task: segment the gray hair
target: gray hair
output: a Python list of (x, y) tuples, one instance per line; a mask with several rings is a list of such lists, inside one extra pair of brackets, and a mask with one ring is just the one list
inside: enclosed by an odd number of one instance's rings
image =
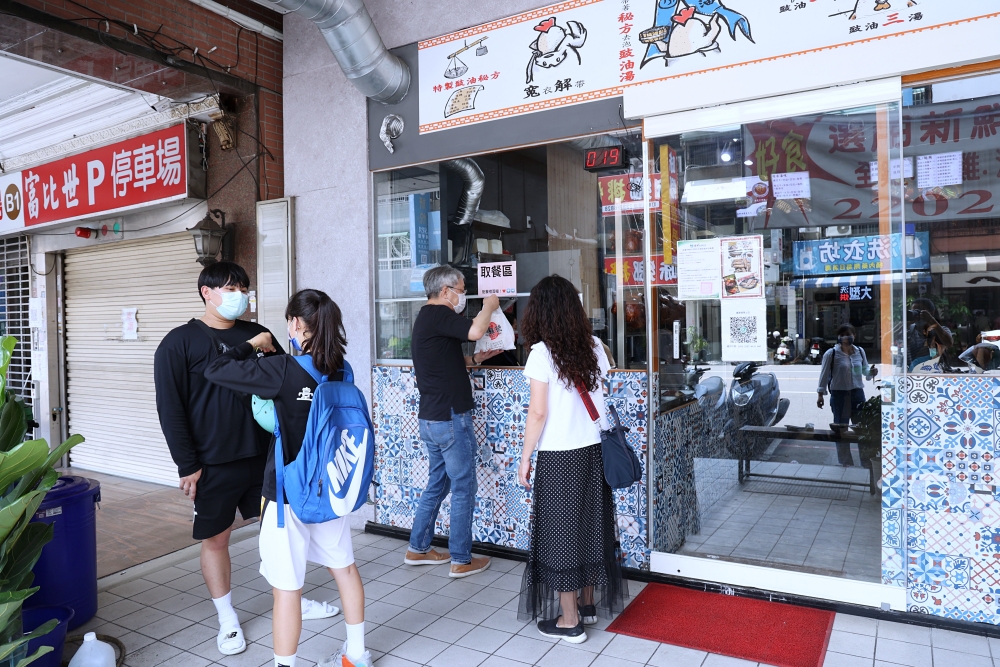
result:
[(449, 265), (442, 265), (430, 269), (425, 272), (423, 278), (423, 283), (427, 298), (436, 298), (445, 287), (453, 287), (460, 281), (464, 281), (464, 274), (457, 269)]

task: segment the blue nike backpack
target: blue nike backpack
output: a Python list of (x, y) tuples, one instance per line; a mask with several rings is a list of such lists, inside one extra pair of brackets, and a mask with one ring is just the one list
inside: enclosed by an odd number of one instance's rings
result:
[(275, 425), (275, 457), (278, 528), (284, 528), (284, 506), (286, 502), (301, 521), (307, 524), (322, 523), (345, 516), (361, 507), (367, 500), (374, 469), (374, 429), (364, 396), (354, 384), (353, 370), (345, 360), (342, 381), (331, 381), (316, 369), (310, 355), (292, 357), (319, 383), (314, 392), (302, 447), (296, 459), (285, 466), (279, 424)]

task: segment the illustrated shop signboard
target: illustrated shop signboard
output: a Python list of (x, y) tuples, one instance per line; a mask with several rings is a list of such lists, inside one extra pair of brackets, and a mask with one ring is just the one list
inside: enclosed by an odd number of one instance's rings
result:
[(811, 53), (892, 38), (899, 41), (892, 61), (871, 63), (863, 78), (873, 79), (898, 73), (899, 63), (907, 60), (907, 35), (999, 16), (996, 0), (725, 0), (570, 0), (419, 43), (420, 133), (424, 133), (621, 95), (627, 87), (680, 76), (786, 58), (807, 58)]
[(186, 133), (184, 123), (21, 171), (0, 175), (0, 194), (3, 204), (0, 216), (0, 233), (96, 216), (187, 197), (188, 187)]

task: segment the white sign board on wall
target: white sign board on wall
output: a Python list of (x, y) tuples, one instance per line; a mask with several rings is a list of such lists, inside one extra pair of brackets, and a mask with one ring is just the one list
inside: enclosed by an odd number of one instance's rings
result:
[(950, 44), (987, 48), (980, 40), (961, 40), (962, 30), (990, 30), (983, 22), (1000, 25), (1000, 11), (995, 0), (933, 0), (878, 2), (874, 0), (725, 0), (570, 0), (419, 43), (420, 133), (429, 132), (617, 96), (656, 81), (690, 81), (693, 74), (729, 72), (754, 85), (758, 98), (773, 94), (788, 81), (754, 80), (745, 66), (789, 61), (805, 72), (814, 58), (835, 54), (842, 63), (853, 47), (883, 45), (893, 57), (864, 59), (864, 71), (843, 73), (848, 80), (869, 80), (896, 75), (913, 61), (913, 56), (928, 56), (927, 37), (933, 35), (937, 67), (955, 61), (966, 54), (950, 54)]

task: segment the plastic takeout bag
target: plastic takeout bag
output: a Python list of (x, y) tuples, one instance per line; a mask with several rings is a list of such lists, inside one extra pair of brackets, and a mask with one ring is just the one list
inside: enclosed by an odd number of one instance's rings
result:
[(513, 328), (502, 311), (498, 308), (492, 313), (490, 325), (485, 335), (476, 343), (475, 352), (478, 353), (496, 350), (511, 350), (515, 348), (515, 337)]

